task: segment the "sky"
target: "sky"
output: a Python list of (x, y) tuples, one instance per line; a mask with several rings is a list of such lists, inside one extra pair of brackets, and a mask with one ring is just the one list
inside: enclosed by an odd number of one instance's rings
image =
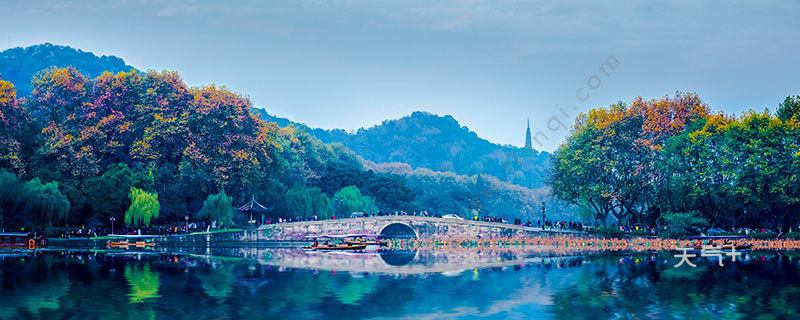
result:
[(270, 113), (318, 128), (353, 130), (410, 114), (417, 109), (452, 117), (491, 142), (523, 146), (526, 120), (530, 119), (535, 149), (552, 151), (562, 142), (578, 113), (639, 97), (653, 99), (681, 92), (695, 92), (714, 109), (735, 114), (748, 110), (774, 109), (786, 96), (800, 94), (800, 18), (800, 1), (533, 1), (519, 0), (469, 1), (326, 1), (304, 0), (282, 1), (170, 1), (148, 0), (62, 1), (6, 0), (0, 8), (0, 24), (6, 48), (49, 42), (70, 46), (101, 55), (116, 55), (140, 70), (177, 70), (191, 87), (217, 83), (245, 96)]

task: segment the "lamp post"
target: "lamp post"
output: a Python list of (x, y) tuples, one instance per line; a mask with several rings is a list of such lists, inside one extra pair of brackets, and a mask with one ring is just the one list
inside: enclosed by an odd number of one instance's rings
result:
[(479, 215), (480, 215), (481, 207), (481, 202), (479, 197), (476, 197), (476, 214), (475, 219), (476, 221)]
[(335, 197), (334, 200), (334, 220), (337, 214), (338, 216), (339, 210), (339, 209), (342, 205), (342, 203), (343, 199), (339, 197)]
[(546, 226), (545, 219), (545, 213), (546, 209), (545, 207), (545, 203), (543, 200), (542, 205), (541, 211), (542, 213), (542, 229), (544, 229), (545, 224)]
[(467, 219), (469, 219), (471, 214), (472, 214), (472, 210), (471, 199), (472, 201), (471, 197), (469, 197), (467, 198), (468, 202), (468, 212), (466, 216)]
[(188, 225), (189, 218), (187, 214), (185, 217), (185, 222), (186, 222), (185, 226), (187, 234), (189, 232)]
[(110, 216), (110, 219), (112, 226), (111, 234), (114, 234), (114, 223), (116, 219), (114, 219), (116, 218), (112, 216), (111, 218)]

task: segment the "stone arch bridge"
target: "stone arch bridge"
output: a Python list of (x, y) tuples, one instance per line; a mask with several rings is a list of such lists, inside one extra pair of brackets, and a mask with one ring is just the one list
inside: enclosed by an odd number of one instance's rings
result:
[(532, 228), (509, 224), (442, 218), (411, 216), (377, 216), (379, 217), (351, 218), (333, 220), (309, 221), (264, 225), (258, 228), (239, 232), (202, 235), (205, 241), (295, 241), (308, 240), (308, 236), (358, 234), (380, 234), (388, 236), (411, 237), (421, 239), (444, 238), (506, 237), (521, 236), (551, 236), (568, 234), (578, 236), (584, 233), (572, 231), (543, 231), (538, 228)]

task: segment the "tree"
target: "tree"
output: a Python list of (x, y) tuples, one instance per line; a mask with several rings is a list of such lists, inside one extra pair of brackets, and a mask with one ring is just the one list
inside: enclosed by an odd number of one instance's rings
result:
[(132, 200), (130, 196), (132, 184), (132, 172), (127, 165), (122, 163), (109, 165), (106, 171), (101, 176), (88, 179), (86, 185), (86, 192), (85, 190), (87, 205), (91, 208), (94, 220), (106, 221), (112, 216), (117, 217), (131, 206)]
[(5, 226), (7, 222), (13, 222), (20, 215), (19, 210), (22, 204), (20, 196), (25, 194), (25, 188), (16, 175), (4, 170), (0, 170), (0, 227)]
[(131, 187), (130, 190), (130, 198), (131, 204), (125, 215), (125, 221), (126, 225), (139, 226), (149, 227), (151, 219), (159, 217), (160, 206), (158, 199), (158, 194), (149, 193), (139, 188)]
[(96, 175), (100, 168), (97, 157), (92, 148), (83, 148), (81, 136), (86, 132), (82, 130), (85, 107), (88, 103), (88, 95), (91, 82), (75, 69), (70, 68), (53, 68), (41, 71), (33, 80), (34, 88), (29, 101), (29, 108), (33, 116), (42, 127), (42, 146), (37, 150), (43, 161), (51, 163), (66, 175), (77, 178)]
[(335, 197), (342, 199), (342, 207), (336, 210), (337, 213), (341, 213), (344, 215), (348, 215), (353, 212), (366, 212), (364, 213), (376, 212), (378, 209), (373, 198), (361, 194), (360, 190), (355, 185), (345, 187), (336, 192)]
[(593, 115), (593, 111), (587, 116), (579, 117), (572, 135), (567, 138), (566, 142), (560, 145), (554, 156), (552, 175), (549, 181), (553, 194), (559, 198), (575, 205), (581, 205), (588, 206), (594, 213), (594, 219), (606, 224), (608, 215), (620, 205), (612, 192), (610, 171), (607, 167), (608, 163), (602, 160), (605, 150), (600, 143), (602, 134), (596, 125), (592, 124), (600, 115)]
[(385, 210), (411, 210), (415, 209), (414, 201), (415, 197), (414, 191), (407, 187), (406, 180), (401, 176), (392, 174), (376, 173), (367, 170), (363, 184), (364, 193), (374, 198), (379, 206)]
[(66, 220), (70, 209), (70, 204), (66, 197), (58, 190), (58, 182), (51, 182), (43, 185), (38, 178), (34, 178), (27, 183), (27, 196), (25, 197), (26, 209), (29, 216), (30, 225), (41, 228), (49, 228), (54, 224)]
[(24, 227), (46, 229), (67, 219), (70, 208), (70, 204), (66, 197), (59, 191), (57, 181), (44, 184), (37, 178), (24, 183), (14, 174), (4, 171), (0, 171), (0, 220), (4, 226), (8, 224), (17, 227)]
[(669, 237), (679, 237), (689, 235), (696, 234), (698, 229), (708, 226), (709, 221), (701, 217), (699, 212), (695, 211), (690, 211), (688, 212), (668, 212), (660, 217), (668, 228), (662, 235)]
[(210, 221), (216, 221), (218, 225), (227, 229), (232, 223), (232, 220), (235, 213), (232, 203), (232, 197), (226, 195), (225, 191), (221, 189), (220, 193), (209, 195), (203, 203), (203, 206), (201, 210), (198, 214), (198, 218)]
[(660, 202), (657, 189), (669, 176), (662, 174), (657, 165), (663, 155), (661, 151), (669, 139), (685, 130), (686, 124), (707, 114), (707, 107), (695, 94), (679, 93), (672, 97), (652, 100), (636, 99), (629, 104), (620, 102), (605, 108), (593, 109), (579, 116), (572, 133), (556, 152), (553, 164), (553, 174), (550, 183), (556, 196), (577, 205), (588, 204), (596, 213), (598, 219), (604, 220), (610, 212), (619, 223), (642, 222), (652, 223), (656, 216)]
[(318, 188), (314, 187), (310, 188), (298, 185), (289, 190), (285, 196), (286, 211), (292, 216), (298, 216), (306, 218), (315, 215), (320, 219), (327, 219), (331, 217), (333, 209), (329, 198)]
[(665, 212), (682, 212), (697, 211), (714, 226), (723, 225), (730, 227), (737, 226), (742, 216), (744, 201), (734, 193), (735, 172), (741, 164), (730, 152), (729, 138), (725, 135), (734, 119), (721, 114), (715, 114), (692, 121), (683, 133), (672, 137), (666, 142), (657, 166), (664, 178), (659, 186), (659, 208)]
[(798, 189), (800, 174), (797, 170), (797, 164), (800, 160), (800, 136), (798, 136), (798, 121), (792, 120), (785, 122), (767, 113), (748, 112), (738, 121), (732, 123), (726, 133), (729, 153), (725, 156), (736, 164), (730, 169), (735, 176), (734, 193), (741, 198), (749, 211), (757, 213), (759, 219), (755, 223), (783, 229), (790, 226), (792, 220), (796, 220), (800, 206), (800, 193)]
[(800, 94), (795, 96), (788, 96), (779, 106), (777, 113), (777, 117), (783, 121), (787, 122), (794, 118), (800, 121)]
[(6, 168), (20, 173), (24, 173), (25, 166), (22, 158), (22, 145), (21, 141), (23, 137), (21, 132), (24, 126), (24, 122), (28, 115), (25, 109), (20, 106), (16, 98), (16, 93), (13, 85), (9, 82), (0, 79), (0, 168)]

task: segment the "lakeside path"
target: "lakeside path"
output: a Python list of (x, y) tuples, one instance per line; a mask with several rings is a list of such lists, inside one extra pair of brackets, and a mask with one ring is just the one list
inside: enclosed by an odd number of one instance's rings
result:
[[(397, 250), (416, 250), (420, 249), (452, 251), (463, 251), (493, 249), (505, 249), (527, 251), (560, 251), (564, 253), (600, 251), (662, 251), (679, 250), (679, 248), (688, 248), (693, 250), (708, 244), (700, 240), (683, 240), (652, 238), (605, 238), (544, 237), (525, 238), (451, 239), (427, 239), (389, 240), (387, 248)], [(730, 250), (730, 245), (744, 246), (749, 245), (748, 250), (800, 250), (800, 239), (762, 239), (740, 238), (730, 240), (725, 249)], [(717, 239), (712, 245), (721, 246), (723, 239)]]

